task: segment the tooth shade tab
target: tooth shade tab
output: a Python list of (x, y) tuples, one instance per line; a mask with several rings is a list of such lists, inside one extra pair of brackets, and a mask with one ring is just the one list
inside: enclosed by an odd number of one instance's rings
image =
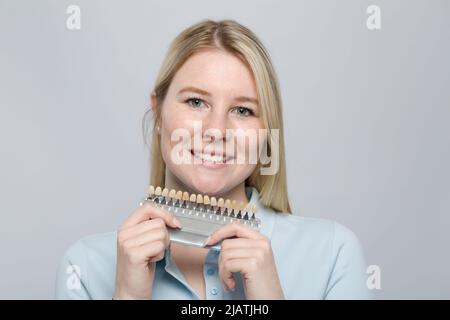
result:
[(155, 189), (153, 185), (150, 185), (148, 190), (148, 194), (149, 196), (153, 196), (155, 193)]
[(237, 220), (243, 223), (259, 229), (261, 225), (260, 219), (257, 219), (255, 214), (257, 209), (256, 205), (252, 203), (230, 199), (218, 198), (203, 194), (190, 194), (185, 191), (178, 191), (174, 189), (170, 189), (165, 187), (149, 185), (147, 193), (146, 201), (151, 201), (155, 203), (160, 207), (169, 211), (173, 214), (182, 217), (183, 214), (196, 219), (204, 220), (208, 224), (212, 223), (216, 225), (231, 222)]

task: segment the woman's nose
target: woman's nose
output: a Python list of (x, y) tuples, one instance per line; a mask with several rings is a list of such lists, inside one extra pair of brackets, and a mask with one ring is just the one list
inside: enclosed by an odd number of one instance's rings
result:
[(220, 138), (224, 141), (226, 141), (226, 130), (230, 125), (226, 113), (222, 112), (219, 110), (212, 110), (203, 120), (203, 127), (204, 139), (209, 141), (214, 140)]

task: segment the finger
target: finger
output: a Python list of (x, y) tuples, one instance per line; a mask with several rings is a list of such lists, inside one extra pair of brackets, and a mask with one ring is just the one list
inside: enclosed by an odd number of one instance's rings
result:
[(262, 239), (265, 237), (257, 231), (239, 222), (233, 222), (226, 225), (217, 230), (210, 236), (209, 240), (204, 243), (204, 245), (211, 245), (216, 243), (223, 239), (227, 238), (236, 237), (240, 238), (257, 239)]
[(156, 256), (151, 258), (149, 261), (150, 262), (156, 262), (162, 260), (164, 257), (164, 249), (160, 254)]
[[(228, 260), (253, 258), (254, 254), (258, 249), (258, 246), (248, 247), (240, 247), (224, 249), (222, 245), (222, 249), (219, 258), (219, 262), (218, 260), (219, 265), (225, 266)], [(235, 286), (235, 280), (233, 275), (234, 274), (230, 273), (235, 271), (229, 271), (225, 268), (223, 268), (224, 272), (222, 273), (223, 277), (222, 282), (227, 286), (224, 288), (233, 289)], [(219, 267), (219, 275), (221, 274)], [(239, 239), (232, 239), (235, 240), (241, 240)], [(237, 243), (237, 241), (234, 242)], [(224, 240), (227, 241), (229, 240)]]
[(221, 251), (228, 250), (226, 249), (241, 248), (255, 248), (259, 246), (264, 240), (257, 239), (237, 238), (232, 238), (230, 239), (226, 239), (222, 241), (221, 246)]
[(233, 273), (236, 272), (245, 273), (246, 264), (253, 260), (248, 258), (239, 258), (237, 259), (232, 259), (223, 261), (219, 265), (219, 274), (222, 281), (224, 282), (228, 289), (232, 290), (235, 289), (236, 282)]
[(257, 252), (258, 248), (259, 247), (247, 247), (243, 248), (236, 248), (228, 249), (224, 250), (222, 249), (219, 256), (219, 263), (224, 262), (228, 260), (244, 258), (250, 258), (255, 256), (255, 252)]
[(141, 246), (130, 249), (127, 255), (129, 260), (133, 264), (148, 264), (154, 258), (161, 256), (161, 253), (164, 253), (166, 246), (162, 241), (154, 241), (156, 242), (147, 243)]
[(121, 226), (121, 229), (130, 227), (147, 220), (159, 217), (163, 219), (167, 225), (174, 228), (181, 227), (181, 225), (177, 219), (170, 213), (160, 208), (158, 208), (153, 204), (146, 200), (142, 206), (134, 210), (132, 214), (127, 218)]
[(150, 232), (151, 230), (163, 228), (167, 227), (163, 219), (159, 218), (155, 218), (151, 220), (147, 220), (136, 225), (120, 230), (118, 234), (119, 242), (122, 242), (137, 235), (141, 234), (145, 232)]
[(222, 261), (218, 263), (218, 268), (219, 278), (220, 278), (223, 285), (225, 291), (234, 290), (234, 289), (236, 285), (236, 281), (233, 274), (229, 271), (228, 271), (224, 265), (223, 261)]
[(127, 248), (132, 248), (141, 246), (146, 244), (149, 243), (157, 241), (162, 241), (166, 246), (169, 242), (169, 237), (168, 233), (166, 229), (155, 229), (148, 231), (144, 232), (126, 240), (123, 242), (123, 246)]

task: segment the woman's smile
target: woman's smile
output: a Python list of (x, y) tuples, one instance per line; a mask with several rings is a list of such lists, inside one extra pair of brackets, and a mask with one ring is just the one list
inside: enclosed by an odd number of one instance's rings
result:
[(230, 161), (234, 159), (234, 156), (228, 155), (225, 153), (219, 154), (214, 151), (208, 152), (191, 149), (190, 152), (194, 159), (198, 159), (192, 162), (194, 163), (210, 169), (221, 169), (227, 166), (230, 162)]

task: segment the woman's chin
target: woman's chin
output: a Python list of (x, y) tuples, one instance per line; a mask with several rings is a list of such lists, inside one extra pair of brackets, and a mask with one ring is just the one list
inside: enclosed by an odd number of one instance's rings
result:
[(193, 174), (188, 176), (188, 184), (192, 189), (199, 193), (203, 194), (212, 195), (216, 195), (221, 194), (228, 191), (230, 188), (228, 181), (230, 180), (230, 176), (202, 175)]
[(227, 184), (222, 181), (218, 181), (205, 179), (199, 179), (193, 183), (194, 187), (194, 189), (199, 191), (199, 192), (203, 194), (214, 195), (225, 193), (227, 188), (226, 189)]
[(252, 168), (245, 168), (233, 166), (228, 166), (224, 168), (214, 170), (200, 165), (186, 165), (184, 166), (173, 166), (173, 174), (193, 193), (208, 194), (206, 195), (217, 196), (227, 193), (238, 185), (243, 180), (239, 177), (247, 176), (248, 170), (252, 170)]

